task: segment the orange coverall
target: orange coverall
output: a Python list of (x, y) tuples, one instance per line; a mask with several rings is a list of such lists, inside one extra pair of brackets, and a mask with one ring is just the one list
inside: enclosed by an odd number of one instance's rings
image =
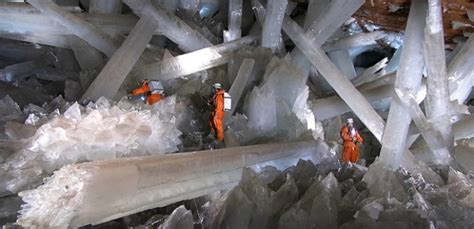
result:
[(359, 158), (359, 147), (356, 143), (362, 143), (363, 141), (362, 137), (359, 134), (357, 130), (355, 130), (355, 136), (351, 136), (348, 125), (344, 125), (341, 129), (340, 133), (341, 137), (343, 140), (343, 151), (342, 158), (343, 162), (347, 162), (349, 161), (353, 163), (357, 162)]
[(211, 106), (212, 104), (214, 108), (211, 112), (209, 123), (211, 128), (211, 133), (216, 134), (217, 136), (217, 140), (221, 143), (224, 139), (224, 130), (223, 121), (225, 112), (224, 111), (224, 90), (222, 89), (217, 89), (211, 101)]
[(149, 87), (147, 82), (144, 82), (142, 86), (131, 91), (131, 94), (135, 96), (142, 94), (144, 94), (146, 97), (146, 104), (148, 105), (152, 105), (155, 103), (159, 102), (164, 97), (160, 94), (151, 94)]

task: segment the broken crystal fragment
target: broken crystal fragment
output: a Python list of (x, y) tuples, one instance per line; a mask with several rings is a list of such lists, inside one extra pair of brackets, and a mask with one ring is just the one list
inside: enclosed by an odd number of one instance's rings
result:
[(193, 216), (191, 212), (192, 211), (187, 210), (183, 205), (181, 205), (172, 212), (168, 217), (163, 224), (158, 227), (158, 229), (175, 228), (189, 229), (193, 229), (194, 225), (193, 224)]

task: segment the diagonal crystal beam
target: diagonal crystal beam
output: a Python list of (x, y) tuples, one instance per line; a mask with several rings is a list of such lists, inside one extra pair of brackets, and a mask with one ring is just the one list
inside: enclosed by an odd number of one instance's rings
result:
[(151, 79), (168, 80), (174, 78), (191, 74), (200, 71), (224, 64), (230, 61), (234, 55), (234, 52), (242, 47), (242, 46), (251, 44), (257, 41), (258, 37), (254, 35), (249, 35), (251, 36), (244, 37), (235, 41), (201, 49), (178, 56), (166, 59), (156, 63), (145, 65), (139, 73), (138, 75), (138, 79)]
[(95, 100), (102, 96), (111, 99), (114, 97), (125, 79), (145, 49), (152, 37), (153, 33), (157, 26), (157, 25), (152, 18), (142, 17), (122, 45), (111, 58), (103, 69), (84, 94), (81, 100)]
[(243, 60), (236, 77), (230, 89), (229, 90), (229, 94), (231, 95), (232, 101), (232, 107), (230, 113), (230, 114), (234, 114), (235, 111), (243, 94), (244, 90), (247, 85), (255, 63), (255, 60), (247, 58)]
[(58, 6), (52, 2), (47, 0), (28, 0), (29, 3), (46, 15), (72, 32), (77, 36), (88, 42), (88, 43), (107, 55), (107, 56), (111, 57), (120, 45), (120, 41), (116, 40), (101, 30), (97, 28), (92, 24), (77, 16)]
[(205, 36), (192, 29), (192, 28), (179, 18), (177, 16), (162, 9), (158, 6), (156, 6), (149, 0), (143, 0), (139, 1), (131, 0), (124, 0), (125, 3), (132, 8), (135, 13), (141, 17), (147, 16), (153, 19), (155, 23), (157, 23), (160, 32), (178, 45), (180, 49), (186, 52), (190, 52), (207, 47), (212, 46), (211, 42), (207, 40)]
[[(334, 0), (327, 4), (325, 9), (321, 13), (321, 15), (317, 18), (309, 17), (315, 21), (311, 21), (313, 22), (306, 21), (305, 24), (311, 24), (307, 30), (306, 28), (306, 35), (319, 47), (323, 45), (330, 36), (362, 6), (365, 0)], [(294, 62), (300, 66), (305, 70), (305, 74), (309, 73), (311, 64), (306, 59), (304, 54), (298, 49), (294, 49), (291, 53)]]
[(377, 113), (370, 104), (364, 97), (352, 84), (344, 75), (331, 61), (321, 48), (314, 43), (304, 32), (302, 28), (295, 23), (291, 18), (285, 16), (283, 24), (283, 30), (304, 54), (311, 63), (322, 75), (326, 80), (334, 89), (337, 93), (346, 103), (378, 140), (381, 141), (385, 122)]

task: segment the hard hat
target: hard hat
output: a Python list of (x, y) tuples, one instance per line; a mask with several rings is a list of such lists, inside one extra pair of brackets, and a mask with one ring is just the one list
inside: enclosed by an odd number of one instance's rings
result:
[(213, 83), (213, 87), (217, 89), (222, 89), (222, 87), (221, 83), (215, 83), (214, 85)]
[(351, 118), (348, 118), (347, 121), (348, 124), (353, 124), (354, 122), (355, 121)]

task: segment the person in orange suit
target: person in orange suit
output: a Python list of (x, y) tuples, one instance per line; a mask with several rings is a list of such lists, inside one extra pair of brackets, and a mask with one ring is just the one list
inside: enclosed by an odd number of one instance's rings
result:
[(353, 125), (354, 122), (352, 118), (349, 118), (346, 125), (345, 125), (341, 128), (340, 135), (343, 141), (343, 151), (342, 158), (343, 162), (349, 162), (356, 163), (359, 159), (359, 146), (363, 141), (362, 137), (360, 135)]
[(224, 110), (224, 95), (225, 91), (222, 89), (222, 85), (219, 83), (215, 83), (212, 87), (212, 93), (211, 95), (212, 97), (210, 101), (210, 105), (212, 106), (211, 115), (210, 114), (209, 124), (211, 128), (211, 133), (215, 135), (217, 139), (218, 142), (223, 142), (224, 140), (224, 128), (223, 123), (225, 111)]
[(142, 86), (131, 91), (130, 94), (133, 96), (143, 96), (144, 98), (144, 102), (148, 105), (152, 105), (158, 102), (164, 98), (164, 89), (160, 82), (158, 81), (149, 81), (146, 79), (142, 81)]

